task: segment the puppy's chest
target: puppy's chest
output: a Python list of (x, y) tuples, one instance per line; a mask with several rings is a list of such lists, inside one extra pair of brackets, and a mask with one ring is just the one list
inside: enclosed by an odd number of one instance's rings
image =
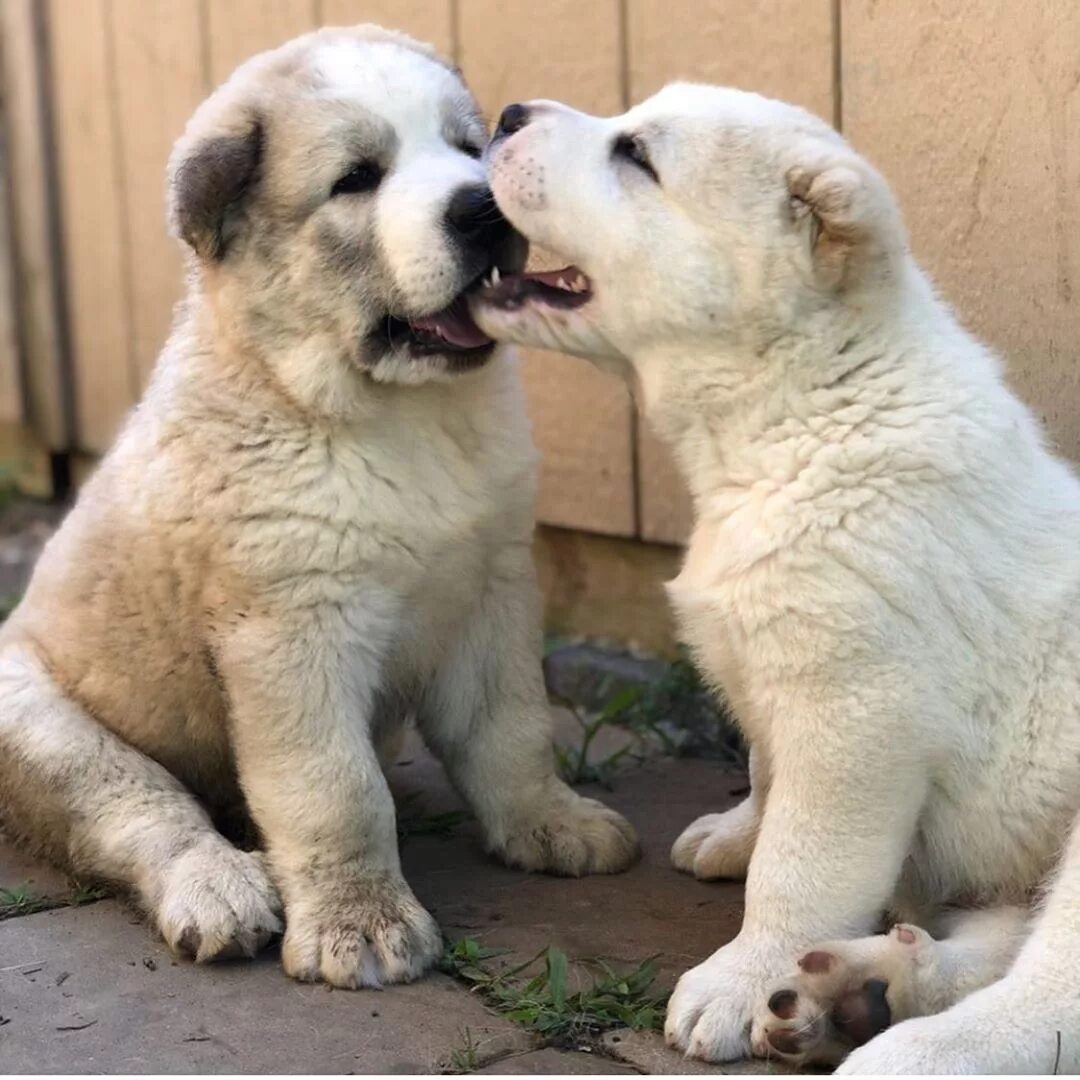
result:
[(255, 585), (293, 586), (306, 592), (346, 593), (370, 584), (408, 597), (452, 574), (466, 572), (476, 558), (477, 538), (486, 532), (500, 512), (499, 487), (487, 473), (483, 460), (470, 460), (465, 455), (441, 460), (422, 446), (401, 447), (396, 453), (345, 440), (302, 447), (271, 476), (264, 468), (246, 480), (242, 467), (228, 497), (226, 540), (229, 563)]

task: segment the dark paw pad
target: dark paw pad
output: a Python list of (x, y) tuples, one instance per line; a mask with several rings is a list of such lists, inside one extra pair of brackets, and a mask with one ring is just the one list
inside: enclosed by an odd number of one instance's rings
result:
[(775, 992), (769, 999), (768, 1006), (774, 1015), (780, 1019), (789, 1020), (794, 1018), (797, 1011), (798, 996), (795, 990), (786, 989)]
[(832, 1017), (836, 1030), (857, 1046), (861, 1046), (891, 1025), (891, 1009), (886, 999), (887, 983), (880, 979), (868, 979), (861, 989), (850, 991), (837, 1001)]

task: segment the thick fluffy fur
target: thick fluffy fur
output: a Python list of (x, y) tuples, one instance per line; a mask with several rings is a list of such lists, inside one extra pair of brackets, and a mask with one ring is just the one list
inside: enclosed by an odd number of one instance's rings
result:
[[(910, 256), (895, 202), (882, 178), (825, 124), (796, 108), (732, 90), (676, 84), (621, 117), (598, 120), (550, 102), (532, 103), (488, 153), (492, 186), (502, 210), (528, 237), (573, 259), (592, 280), (592, 298), (573, 310), (535, 298), (506, 305), (495, 291), (474, 305), (478, 322), (502, 339), (566, 350), (633, 375), (650, 421), (674, 449), (693, 494), (697, 518), (682, 573), (668, 588), (682, 629), (705, 672), (725, 691), (752, 747), (752, 793), (741, 807), (694, 822), (674, 845), (675, 865), (704, 877), (746, 875), (746, 916), (739, 936), (681, 979), (668, 1009), (667, 1039), (689, 1054), (719, 1061), (752, 1053), (835, 1063), (859, 1043), (843, 1070), (859, 1072), (1050, 1071), (1080, 1068), (1080, 1001), (1074, 989), (1080, 939), (1080, 484), (1049, 451), (1030, 412), (1006, 389), (996, 358), (961, 329)], [(872, 937), (884, 910), (930, 927), (940, 940), (909, 924)], [(1043, 885), (1049, 890), (1029, 926), (1026, 902)]]
[[(497, 254), (447, 230), (445, 206), (463, 184), (482, 184), (483, 125), (459, 77), (421, 45), (365, 27), (310, 35), (247, 63), (196, 112), (170, 166), (173, 227), (191, 246), (190, 293), (142, 402), (42, 558), (25, 598), (0, 634), (0, 807), (6, 827), (77, 872), (132, 885), (171, 946), (202, 959), (254, 951), (285, 923), (283, 963), (290, 975), (351, 987), (416, 978), (440, 953), (439, 931), (400, 874), (393, 805), (376, 753), (411, 712), (476, 814), (490, 848), (513, 865), (571, 875), (620, 870), (635, 854), (634, 835), (621, 817), (569, 790), (554, 774), (539, 659), (539, 621), (530, 551), (535, 460), (513, 356), (504, 350), (460, 373), (453, 354), (416, 356), (376, 339), (388, 311), (419, 315), (444, 307)], [(242, 852), (214, 828), (244, 801), (266, 854)], [(334, 197), (333, 185), (355, 162), (373, 159), (385, 170), (377, 190)]]

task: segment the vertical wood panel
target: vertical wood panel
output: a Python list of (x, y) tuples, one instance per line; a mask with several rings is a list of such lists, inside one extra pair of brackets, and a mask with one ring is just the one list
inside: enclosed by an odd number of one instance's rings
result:
[[(736, 86), (799, 104), (832, 122), (834, 113), (832, 0), (700, 0), (691, 4), (676, 4), (666, 0), (629, 0), (627, 28), (631, 100), (640, 101), (671, 81), (685, 79)], [(641, 421), (639, 428), (639, 501), (643, 538), (676, 544), (686, 539), (693, 519), (689, 496), (666, 448)]]
[(734, 86), (798, 104), (833, 122), (832, 0), (699, 0), (693, 3), (674, 3), (669, 0), (630, 0), (628, 10), (629, 79), (632, 100), (640, 101), (669, 82), (684, 79)]
[(11, 205), (8, 170), (7, 135), (6, 126), (0, 132), (0, 425), (17, 424), (22, 418), (21, 390), (18, 365), (16, 300), (13, 270), (13, 240), (9, 209)]
[(46, 120), (43, 104), (44, 75), (36, 0), (1, 0), (0, 5), (0, 39), (3, 49), (3, 90), (12, 214), (11, 232), (19, 338), (28, 422), (47, 449), (58, 451), (67, 448), (70, 432), (64, 397), (64, 362), (57, 283), (60, 275), (54, 241), (56, 236), (46, 138)]
[(318, 13), (320, 24), (330, 26), (346, 26), (368, 22), (377, 24), (389, 29), (400, 30), (430, 44), (448, 57), (453, 51), (452, 7), (450, 0), (320, 0)]
[(121, 149), (120, 166), (125, 205), (128, 289), (132, 307), (131, 355), (140, 383), (144, 383), (168, 334), (173, 306), (183, 292), (182, 256), (178, 244), (168, 236), (165, 220), (165, 170), (171, 147), (208, 88), (208, 73), (204, 71), (204, 53), (199, 0), (111, 0), (111, 28), (115, 66), (116, 115)]
[(1080, 52), (1080, 6), (1073, 0), (923, 0), (917, 5), (859, 2), (843, 4), (844, 134), (881, 168), (898, 196), (910, 230), (914, 251), (966, 324), (1004, 353), (1012, 382), (1044, 418), (1059, 449), (1080, 460)]
[(57, 146), (58, 180), (75, 392), (75, 409), (78, 443), (84, 449), (101, 453), (108, 448), (136, 394), (136, 379), (129, 362), (130, 324), (122, 250), (124, 234), (117, 135), (114, 124), (106, 0), (49, 0), (48, 13), (54, 117)]
[[(495, 115), (506, 103), (538, 97), (557, 97), (577, 107), (603, 115), (623, 110), (623, 79), (619, 2), (612, 0), (583, 4), (568, 0), (552, 0), (540, 10), (529, 5), (491, 0), (459, 0), (459, 62), (488, 115)], [(632, 408), (627, 389), (619, 380), (594, 369), (586, 362), (551, 353), (531, 352), (525, 356), (524, 373), (536, 438), (543, 455), (537, 517), (548, 523), (612, 534), (631, 535), (635, 532)]]
[(225, 80), (240, 63), (256, 53), (281, 44), (289, 39), (312, 29), (317, 23), (317, 0), (206, 0), (208, 43), (211, 80), (214, 86)]

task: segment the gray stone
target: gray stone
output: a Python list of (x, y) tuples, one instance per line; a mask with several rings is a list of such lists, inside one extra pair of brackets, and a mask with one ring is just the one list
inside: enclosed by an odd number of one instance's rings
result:
[(52, 534), (66, 510), (64, 506), (23, 498), (16, 498), (0, 512), (2, 524), (0, 531), (0, 618), (4, 618), (21, 596), (29, 580), (32, 569), (42, 548)]
[(664, 660), (636, 657), (627, 653), (586, 642), (563, 646), (550, 651), (544, 658), (544, 673), (548, 689), (553, 695), (578, 704), (589, 709), (600, 710), (615, 694), (627, 689), (643, 691), (659, 682), (667, 672), (669, 666)]
[[(296, 984), (284, 977), (273, 949), (257, 960), (200, 967), (173, 958), (138, 916), (113, 899), (86, 907), (62, 909), (0, 921), (0, 1072), (431, 1072), (451, 1068), (454, 1051), (475, 1044), (477, 1067), (493, 1072), (621, 1072), (614, 1059), (551, 1050), (531, 1051), (537, 1042), (517, 1024), (494, 1015), (465, 986), (437, 973), (411, 986), (352, 993)], [(631, 967), (656, 954), (660, 984), (670, 987), (679, 974), (735, 935), (741, 921), (742, 888), (734, 883), (704, 884), (671, 870), (667, 856), (674, 837), (693, 817), (731, 805), (746, 778), (707, 761), (658, 759), (620, 775), (612, 792), (585, 789), (626, 814), (642, 834), (643, 860), (625, 874), (572, 880), (511, 871), (484, 853), (475, 820), (444, 816), (464, 809), (439, 766), (413, 741), (390, 770), (391, 784), (411, 827), (402, 843), (403, 864), (410, 883), (451, 939), (467, 935), (510, 952), (519, 962), (555, 944), (573, 958), (601, 957)], [(636, 1071), (688, 1071), (689, 1063), (665, 1050), (659, 1033), (648, 1033), (606, 1048)], [(0, 845), (0, 884), (34, 879), (48, 889), (66, 881)]]
[(475, 1071), (482, 1074), (523, 1075), (538, 1075), (635, 1074), (637, 1070), (601, 1054), (551, 1048), (542, 1049), (501, 1058)]
[(446, 976), (434, 974), (417, 983), (384, 991), (343, 992), (289, 981), (271, 951), (255, 961), (199, 967), (176, 959), (116, 900), (87, 907), (62, 909), (0, 922), (0, 1072), (216, 1073), (349, 1072), (427, 1073), (445, 1068), (466, 1027), (479, 1042), (501, 1037), (500, 1050), (530, 1042), (511, 1022), (490, 1015), (481, 1001)]
[(632, 1067), (638, 1072), (656, 1075), (722, 1075), (789, 1074), (793, 1071), (781, 1062), (758, 1060), (715, 1065), (688, 1058), (665, 1045), (663, 1039), (654, 1033), (621, 1030), (607, 1033), (603, 1039), (603, 1049), (614, 1058)]

